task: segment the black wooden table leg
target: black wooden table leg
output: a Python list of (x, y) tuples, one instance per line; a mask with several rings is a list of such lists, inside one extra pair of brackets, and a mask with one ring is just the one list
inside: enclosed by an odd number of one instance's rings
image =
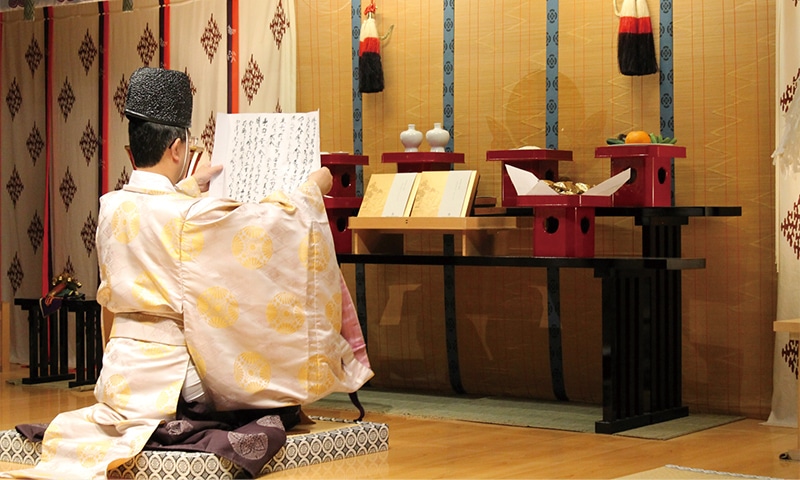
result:
[[(456, 307), (455, 265), (443, 265), (444, 287), (444, 302), (446, 345), (449, 378), (451, 386), (456, 393), (465, 393), (461, 378), (458, 347)], [(444, 235), (444, 255), (450, 256), (454, 255), (454, 235)]]
[(650, 424), (649, 408), (650, 388), (650, 371), (649, 346), (647, 342), (651, 328), (652, 310), (650, 302), (652, 282), (649, 276), (635, 274), (629, 275), (613, 271), (603, 273), (602, 286), (602, 325), (603, 409), (603, 419), (595, 423), (595, 432), (600, 433), (613, 433)]
[(40, 376), (39, 357), (39, 333), (43, 328), (43, 320), (39, 311), (32, 308), (27, 310), (29, 337), (29, 378), (23, 379), (23, 383), (37, 383)]
[(85, 384), (86, 374), (86, 363), (87, 341), (89, 338), (87, 334), (87, 326), (86, 311), (82, 308), (77, 308), (75, 311), (76, 335), (76, 372), (75, 381), (70, 382), (69, 386), (73, 387)]
[(680, 367), (680, 283), (673, 278), (681, 272), (668, 271), (624, 272), (605, 271), (601, 273), (603, 285), (603, 419), (595, 424), (596, 433), (613, 433), (687, 416), (688, 408), (681, 406)]
[(46, 317), (42, 316), (38, 298), (32, 299), (15, 299), (14, 303), (27, 313), (29, 326), (29, 377), (21, 379), (24, 384), (35, 384), (65, 380), (71, 380), (74, 376), (69, 372), (68, 337), (69, 311), (66, 304), (56, 311)]
[(51, 364), (57, 365), (57, 369), (55, 368), (51, 369), (51, 374), (64, 378), (71, 378), (72, 376), (69, 372), (69, 337), (68, 333), (69, 321), (69, 315), (68, 308), (63, 307), (55, 314), (51, 314), (50, 318), (54, 320), (51, 326), (55, 326), (55, 319), (57, 316), (58, 322), (57, 328), (50, 328), (51, 344), (57, 345), (57, 349), (53, 348), (50, 352), (51, 358)]
[[(654, 287), (652, 295), (654, 305), (653, 318), (653, 334), (650, 345), (652, 368), (652, 385), (653, 391), (650, 409), (655, 422), (688, 415), (688, 408), (682, 405), (682, 354), (682, 315), (681, 308), (682, 294), (681, 273), (674, 271), (656, 271), (654, 275)], [(643, 225), (643, 256), (681, 257), (681, 226), (687, 222), (676, 218), (674, 221)]]
[(565, 389), (563, 361), (562, 336), (560, 312), (560, 269), (556, 267), (547, 267), (547, 276), (548, 314), (549, 343), (551, 378), (553, 393), (558, 400), (569, 401)]

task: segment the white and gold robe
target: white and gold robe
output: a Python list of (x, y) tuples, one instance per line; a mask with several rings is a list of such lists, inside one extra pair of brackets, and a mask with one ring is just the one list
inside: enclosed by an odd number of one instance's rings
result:
[(372, 377), (351, 299), (342, 281), (321, 193), (314, 182), (307, 182), (289, 196), (279, 192), (257, 204), (244, 204), (228, 199), (200, 196), (193, 178), (174, 187), (165, 176), (135, 170), (125, 188), (102, 196), (97, 236), (101, 281), (97, 295), (98, 302), (116, 314), (95, 393), (99, 404), (55, 417), (44, 435), (42, 461), (33, 469), (17, 472), (27, 478), (103, 478), (108, 469), (139, 453), (159, 423), (173, 418), (191, 354), (207, 396), (217, 410), (256, 409), (308, 404), (333, 392), (353, 392)]

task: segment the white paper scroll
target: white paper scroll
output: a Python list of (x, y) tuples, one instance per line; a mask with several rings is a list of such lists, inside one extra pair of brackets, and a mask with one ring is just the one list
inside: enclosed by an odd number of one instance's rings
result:
[(307, 180), (310, 173), (320, 168), (320, 144), (319, 111), (306, 113), (240, 114), (217, 113), (214, 150), (211, 160), (212, 164), (223, 164), (223, 172), (210, 184), (209, 195), (228, 197), (244, 202), (257, 202), (275, 191), (290, 193)]

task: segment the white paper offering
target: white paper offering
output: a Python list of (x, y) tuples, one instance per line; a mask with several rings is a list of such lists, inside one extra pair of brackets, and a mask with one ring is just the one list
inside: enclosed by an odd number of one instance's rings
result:
[(556, 191), (551, 188), (544, 182), (540, 182), (537, 176), (531, 172), (509, 165), (505, 165), (506, 169), (518, 195), (520, 196), (527, 195), (559, 195)]
[(631, 173), (631, 169), (629, 168), (621, 172), (595, 186), (586, 191), (583, 195), (607, 196), (612, 194), (615, 192), (630, 179)]
[(211, 182), (208, 194), (223, 197), (228, 197), (244, 202), (257, 202), (275, 191), (291, 192), (307, 180), (309, 175), (321, 166), (320, 151), (319, 111), (305, 113), (271, 113), (217, 114), (214, 149), (211, 164), (223, 164), (223, 172)]
[[(552, 189), (547, 183), (540, 181), (536, 175), (531, 172), (509, 165), (505, 165), (507, 171), (518, 196), (531, 195), (559, 195), (559, 193)], [(631, 172), (629, 168), (589, 189), (581, 195), (598, 196), (609, 196), (615, 192), (630, 179)]]

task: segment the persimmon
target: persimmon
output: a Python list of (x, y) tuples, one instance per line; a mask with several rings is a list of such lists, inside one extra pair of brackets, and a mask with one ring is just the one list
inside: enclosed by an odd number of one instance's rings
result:
[(625, 138), (625, 144), (634, 144), (651, 143), (651, 138), (649, 133), (644, 131), (639, 130), (635, 130), (628, 133)]

